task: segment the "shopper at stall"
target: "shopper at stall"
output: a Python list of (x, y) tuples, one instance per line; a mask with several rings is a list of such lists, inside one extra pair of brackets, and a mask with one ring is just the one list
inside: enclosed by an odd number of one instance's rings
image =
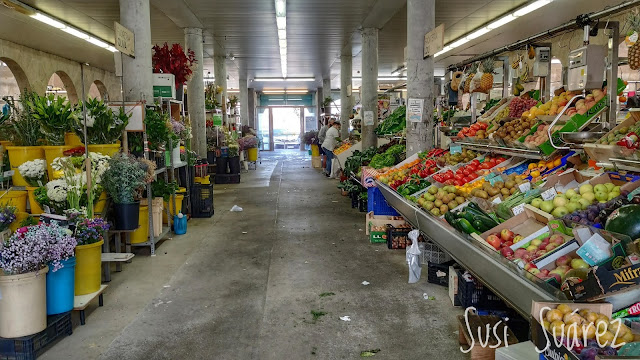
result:
[(328, 130), (333, 124), (335, 120), (334, 118), (330, 118), (327, 125), (327, 119), (322, 119), (321, 121), (323, 125), (319, 131), (318, 136), (319, 143), (320, 147), (319, 151), (322, 158), (322, 165), (323, 173), (326, 173), (326, 155), (322, 147), (322, 145), (326, 137), (326, 134)]
[(326, 170), (325, 174), (327, 177), (331, 177), (331, 165), (333, 157), (333, 151), (337, 146), (340, 136), (340, 129), (341, 125), (339, 121), (334, 121), (329, 128), (326, 133), (326, 137), (322, 143), (323, 150), (326, 155)]

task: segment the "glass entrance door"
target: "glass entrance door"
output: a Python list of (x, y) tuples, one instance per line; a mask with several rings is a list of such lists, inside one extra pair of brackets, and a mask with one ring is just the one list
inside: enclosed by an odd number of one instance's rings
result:
[(258, 134), (258, 138), (260, 143), (260, 150), (265, 151), (269, 151), (273, 149), (272, 142), (273, 142), (271, 122), (271, 116), (270, 108), (266, 107), (257, 107)]
[(304, 132), (318, 129), (318, 123), (316, 117), (316, 109), (312, 107), (294, 106), (269, 106), (267, 107), (257, 107), (257, 122), (258, 126), (257, 130), (260, 143), (260, 149), (263, 151), (270, 151), (280, 149), (302, 149), (300, 136)]

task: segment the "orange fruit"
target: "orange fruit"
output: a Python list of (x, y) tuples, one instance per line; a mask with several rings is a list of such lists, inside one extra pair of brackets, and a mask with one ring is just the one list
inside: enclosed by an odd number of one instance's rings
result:
[(536, 164), (535, 163), (531, 163), (528, 165), (528, 169), (530, 170), (535, 168), (536, 166)]
[(554, 163), (554, 167), (558, 167), (558, 166), (562, 165), (562, 160), (563, 159), (559, 158), (555, 160)]
[(540, 172), (536, 170), (537, 171), (533, 171), (529, 174), (533, 177), (531, 178), (536, 178), (540, 176)]

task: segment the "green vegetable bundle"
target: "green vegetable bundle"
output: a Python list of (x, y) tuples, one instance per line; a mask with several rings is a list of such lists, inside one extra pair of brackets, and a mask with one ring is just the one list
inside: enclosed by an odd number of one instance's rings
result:
[(403, 131), (406, 127), (406, 106), (400, 106), (382, 122), (378, 126), (375, 130), (377, 135), (381, 135), (394, 134)]

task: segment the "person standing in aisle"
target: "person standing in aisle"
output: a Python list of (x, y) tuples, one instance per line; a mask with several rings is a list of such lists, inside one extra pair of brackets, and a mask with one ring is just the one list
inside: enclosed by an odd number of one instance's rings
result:
[(340, 129), (341, 125), (339, 121), (334, 121), (330, 128), (327, 130), (325, 139), (322, 144), (323, 151), (325, 152), (327, 158), (326, 165), (326, 176), (331, 178), (331, 169), (332, 161), (334, 156), (333, 151), (336, 147), (340, 136)]
[(326, 134), (329, 128), (333, 125), (334, 120), (332, 117), (327, 124), (325, 119), (322, 120), (323, 124), (318, 134), (318, 137), (320, 149), (319, 150), (322, 157), (322, 163), (323, 173), (327, 174), (326, 173), (326, 156), (327, 156), (322, 147), (323, 144), (326, 137)]

